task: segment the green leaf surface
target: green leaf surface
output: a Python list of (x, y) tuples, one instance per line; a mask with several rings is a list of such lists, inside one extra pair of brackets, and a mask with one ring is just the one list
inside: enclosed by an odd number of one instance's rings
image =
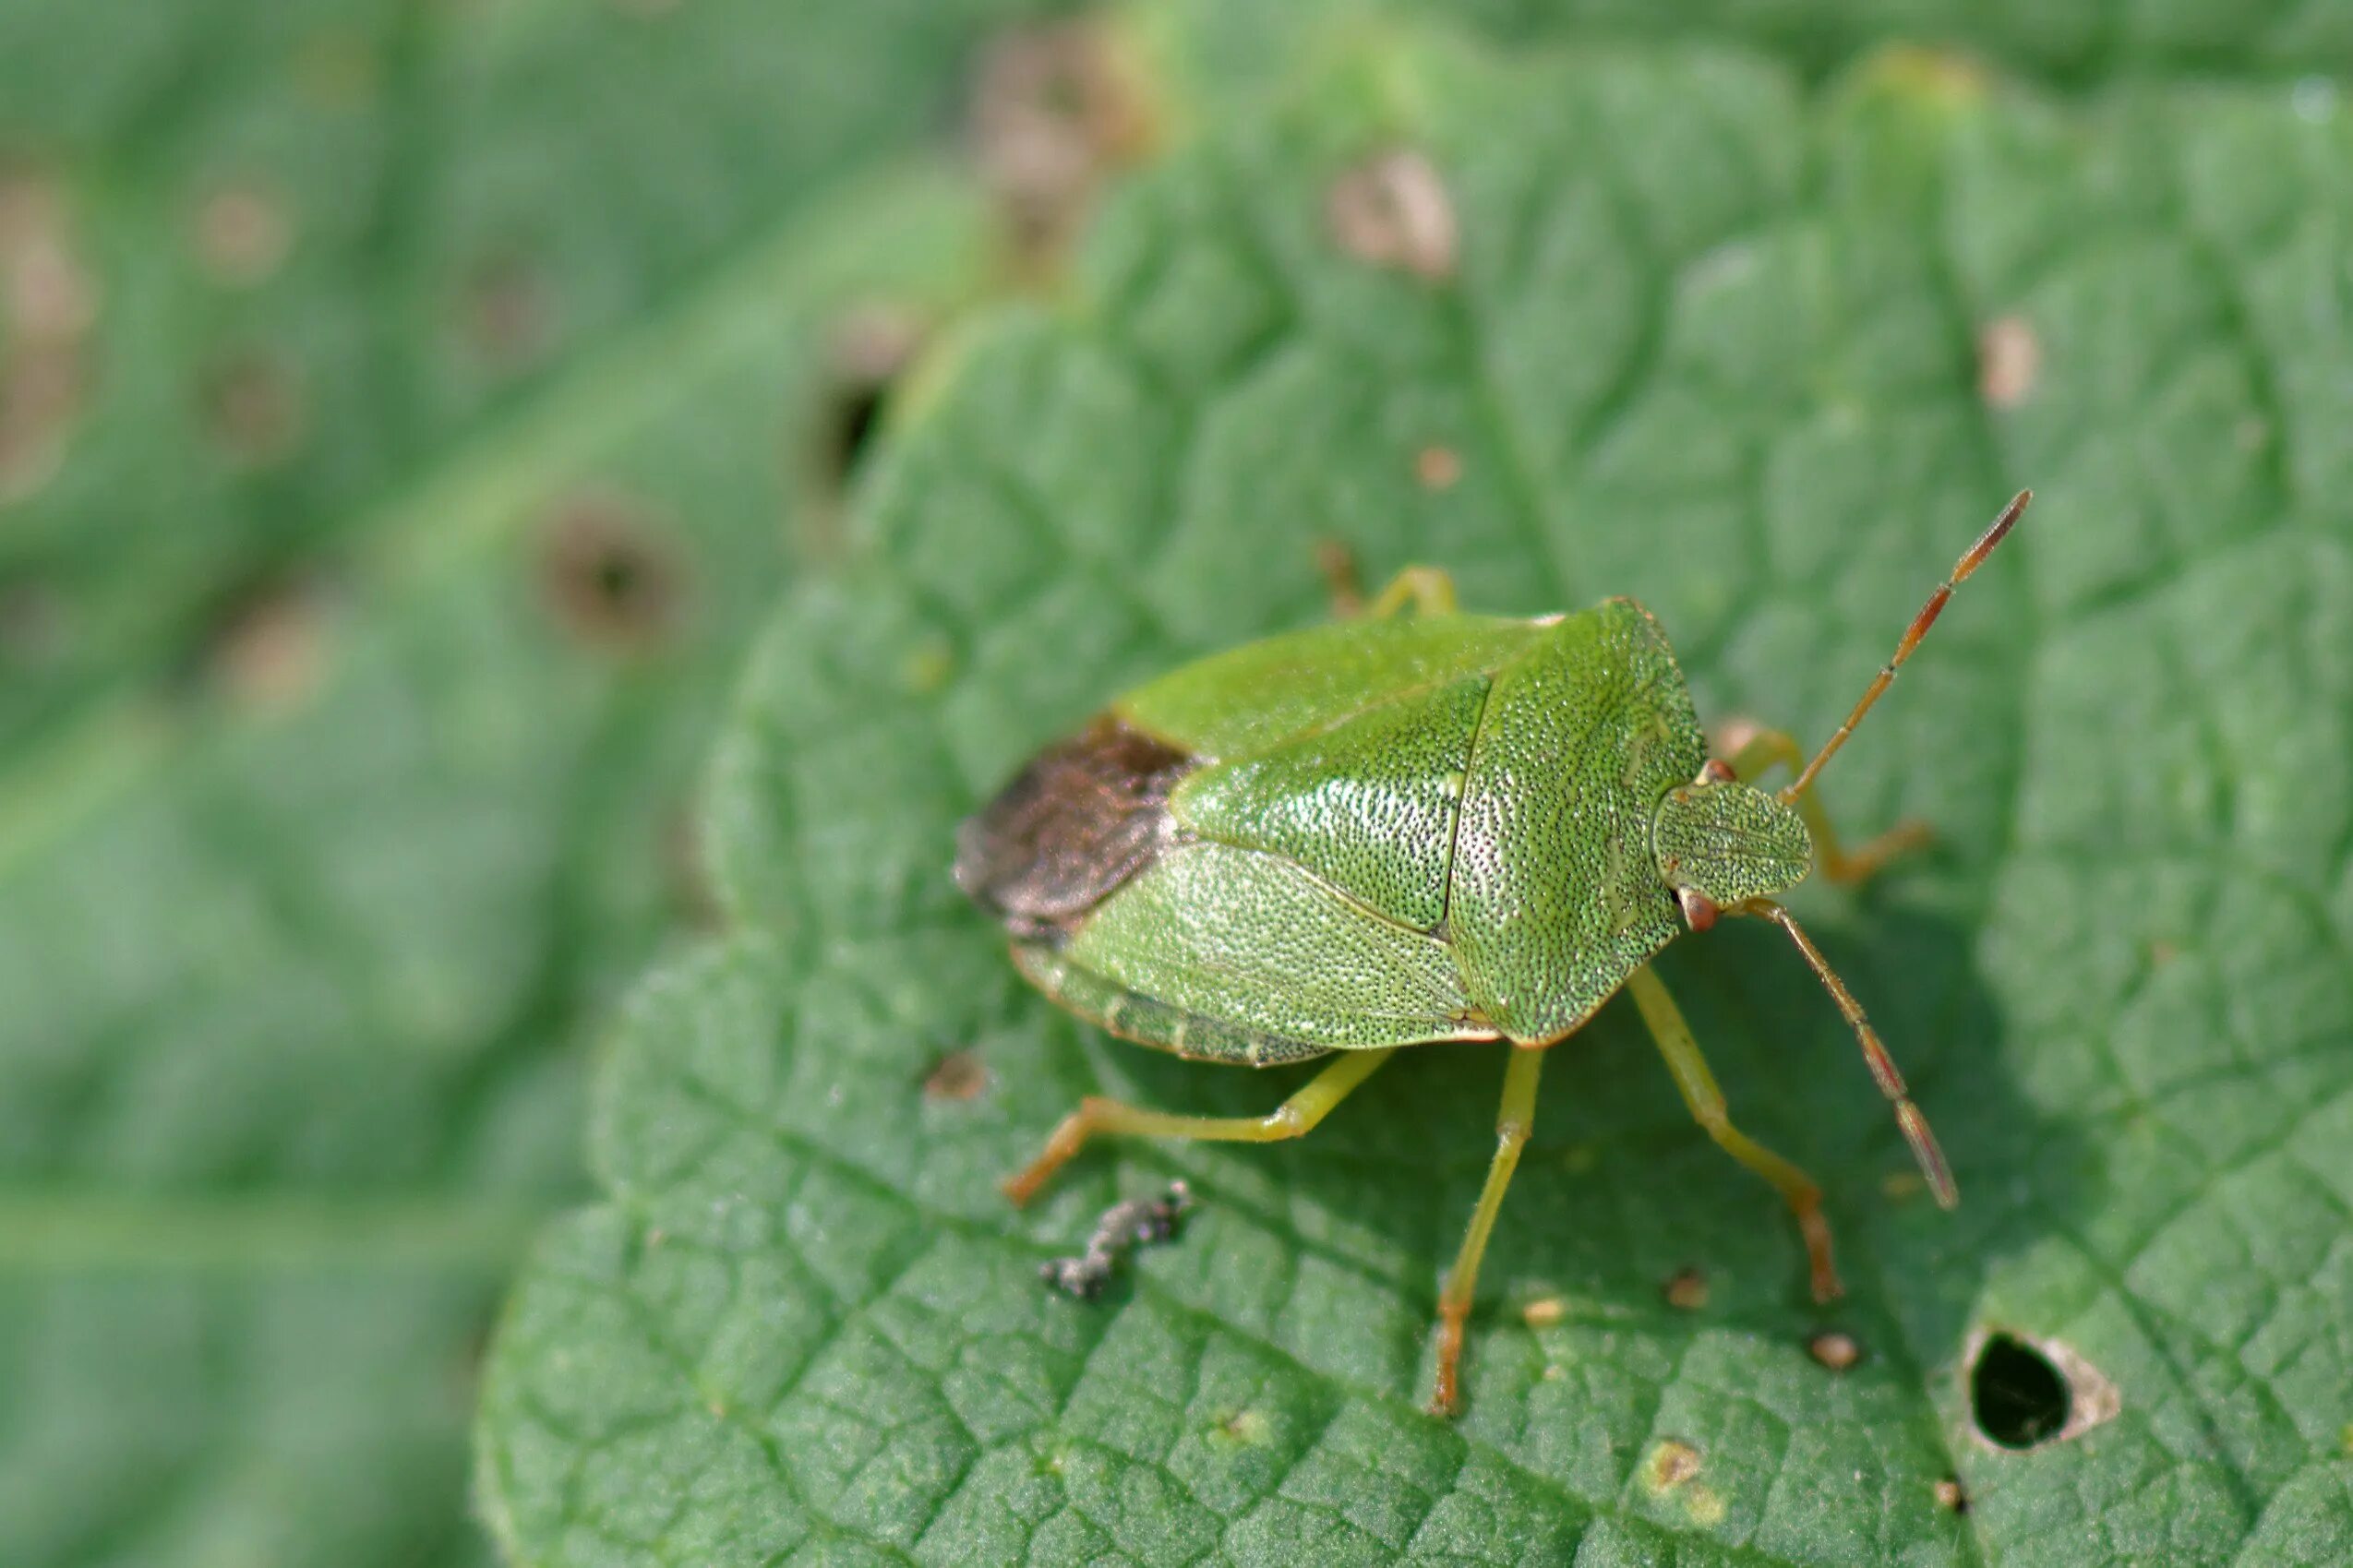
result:
[[(751, 664), (714, 771), (705, 845), (736, 932), (645, 985), (597, 1082), (593, 1145), (603, 1198), (547, 1238), (496, 1342), (481, 1427), (481, 1492), (515, 1562), (2330, 1563), (2353, 1555), (2353, 653), (2345, 422), (2351, 134), (2325, 102), (2262, 87), (2141, 87), (2068, 105), (1929, 57), (1896, 56), (1825, 89), (1757, 56), (1651, 49), (1518, 60), (1411, 34), (1359, 48), (1268, 114), (1234, 116), (1113, 204), (1062, 308), (1008, 313), (939, 365), (857, 513), (858, 559), (794, 591)], [(1092, 1150), (1025, 1215), (993, 1190), (1084, 1092), (1226, 1115), (1264, 1111), (1300, 1077), (1186, 1064), (1110, 1040), (1026, 991), (946, 877), (954, 825), (1035, 747), (1170, 662), (1324, 613), (1312, 543), (1345, 539), (1375, 580), (1412, 559), (1448, 566), (1474, 606), (1532, 612), (1634, 592), (1675, 637), (1702, 712), (1827, 733), (1946, 565), (2019, 483), (2041, 497), (2013, 545), (1974, 581), (1826, 784), (1831, 808), (1859, 830), (1924, 817), (1939, 844), (1861, 895), (1807, 888), (1796, 903), (1900, 1056), (1962, 1179), (1956, 1215), (1929, 1205), (1835, 1014), (1774, 933), (1733, 923), (1662, 961), (1745, 1127), (1826, 1179), (1851, 1294), (1818, 1311), (1775, 1200), (1693, 1128), (1629, 1010), (1615, 1003), (1559, 1053), (1482, 1284), (1459, 1423), (1422, 1416), (1435, 1290), (1486, 1162), (1501, 1061), (1486, 1047), (1411, 1052), (1300, 1143)], [(1350, 255), (1328, 216), (1336, 181), (1399, 147), (1438, 170), (1459, 244), (1433, 279)], [(1039, 1261), (1075, 1250), (1102, 1206), (1183, 1174), (1201, 1200), (1192, 1224), (1091, 1307), (1039, 1289)], [(1978, 1434), (1968, 1361), (1989, 1331), (2039, 1343), (2072, 1374), (2082, 1429), (2014, 1451)], [(1807, 1349), (1830, 1327), (1861, 1350), (1842, 1372)]]

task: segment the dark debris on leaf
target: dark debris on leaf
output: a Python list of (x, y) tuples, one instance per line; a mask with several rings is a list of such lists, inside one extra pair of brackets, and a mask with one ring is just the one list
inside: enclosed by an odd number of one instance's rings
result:
[(1121, 1257), (1136, 1246), (1162, 1242), (1173, 1237), (1193, 1203), (1185, 1181), (1172, 1180), (1164, 1197), (1130, 1199), (1115, 1204), (1102, 1215), (1082, 1255), (1048, 1261), (1040, 1269), (1041, 1279), (1050, 1287), (1083, 1300), (1095, 1300), (1107, 1285)]

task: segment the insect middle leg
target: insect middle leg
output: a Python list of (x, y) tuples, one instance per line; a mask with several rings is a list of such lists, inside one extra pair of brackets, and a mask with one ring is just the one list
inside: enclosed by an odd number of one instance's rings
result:
[(1268, 1115), (1262, 1117), (1220, 1118), (1155, 1111), (1101, 1096), (1087, 1096), (1057, 1128), (1036, 1160), (1002, 1184), (1003, 1192), (1016, 1204), (1024, 1204), (1095, 1135), (1109, 1134), (1207, 1141), (1273, 1142), (1303, 1135), (1395, 1053), (1393, 1048), (1346, 1051)]
[[(1832, 883), (1854, 884), (1867, 880), (1898, 855), (1927, 845), (1933, 834), (1924, 822), (1903, 822), (1851, 851), (1844, 849), (1814, 788), (1810, 785), (1793, 801), (1813, 839), (1820, 873)], [(1752, 783), (1774, 765), (1785, 765), (1795, 773), (1804, 766), (1807, 757), (1793, 736), (1779, 730), (1758, 728), (1751, 731), (1725, 761), (1739, 780)]]
[(1432, 1415), (1453, 1416), (1459, 1406), (1459, 1371), (1466, 1322), (1473, 1301), (1479, 1268), (1502, 1201), (1531, 1128), (1543, 1049), (1514, 1047), (1511, 1051), (1497, 1120), (1497, 1146), (1461, 1247), (1440, 1294), (1434, 1390), (1427, 1409)]
[(1666, 988), (1650, 966), (1644, 965), (1631, 974), (1627, 986), (1663, 1055), (1691, 1113), (1714, 1142), (1778, 1191), (1796, 1219), (1808, 1254), (1812, 1292), (1817, 1301), (1830, 1301), (1843, 1293), (1833, 1262), (1830, 1228), (1821, 1210), (1821, 1189), (1795, 1165), (1748, 1138), (1731, 1123), (1726, 1104), (1697, 1041)]

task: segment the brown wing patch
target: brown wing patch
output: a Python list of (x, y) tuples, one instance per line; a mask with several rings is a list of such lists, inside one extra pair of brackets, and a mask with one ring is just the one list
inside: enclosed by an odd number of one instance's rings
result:
[(1041, 751), (990, 803), (959, 828), (955, 879), (964, 892), (1022, 939), (1055, 941), (1102, 900), (1150, 863), (1167, 839), (1169, 794), (1196, 760), (1106, 714), (1077, 734)]

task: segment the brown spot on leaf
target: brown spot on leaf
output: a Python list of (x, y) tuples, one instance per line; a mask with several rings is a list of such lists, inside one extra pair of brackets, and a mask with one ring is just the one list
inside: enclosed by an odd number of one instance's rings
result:
[(1433, 491), (1442, 491), (1452, 487), (1461, 478), (1462, 463), (1459, 453), (1450, 447), (1434, 444), (1422, 449), (1416, 457), (1415, 467), (1416, 477), (1424, 488)]
[(206, 676), (232, 702), (260, 710), (282, 710), (295, 705), (317, 689), (327, 666), (331, 616), (330, 596), (321, 583), (309, 578), (279, 578), (259, 583), (237, 596), (217, 621), (204, 658)]
[(1933, 1492), (1936, 1502), (1941, 1508), (1957, 1514), (1965, 1514), (1969, 1508), (1969, 1498), (1958, 1478), (1945, 1478), (1938, 1480), (1934, 1485)]
[(1705, 1307), (1709, 1299), (1709, 1287), (1704, 1274), (1699, 1269), (1687, 1267), (1672, 1275), (1663, 1287), (1663, 1296), (1668, 1305), (1680, 1311), (1697, 1311)]
[(1642, 1466), (1642, 1478), (1646, 1489), (1653, 1497), (1678, 1496), (1688, 1519), (1704, 1529), (1722, 1523), (1727, 1508), (1721, 1495), (1699, 1480), (1703, 1459), (1698, 1449), (1679, 1440), (1665, 1439), (1655, 1445)]
[(1263, 1413), (1252, 1408), (1245, 1408), (1219, 1418), (1213, 1429), (1217, 1436), (1226, 1441), (1248, 1446), (1264, 1446), (1272, 1436), (1272, 1424)]
[(1701, 1472), (1702, 1457), (1695, 1447), (1678, 1440), (1665, 1439), (1655, 1444), (1644, 1465), (1643, 1478), (1647, 1489), (1656, 1494), (1685, 1484), (1696, 1478)]
[(650, 507), (617, 493), (600, 490), (579, 493), (556, 506), (542, 532), (539, 575), (544, 597), (559, 624), (578, 640), (611, 652), (644, 652), (671, 636), (682, 616), (686, 587), (684, 559)]
[(199, 264), (215, 281), (231, 286), (250, 286), (265, 280), (282, 265), (293, 244), (293, 222), (283, 200), (258, 184), (241, 183), (221, 186), (204, 197), (196, 207), (190, 241)]
[(1062, 253), (1107, 174), (1144, 154), (1154, 138), (1153, 119), (1138, 71), (1100, 24), (1069, 21), (1014, 30), (992, 42), (980, 61), (970, 112), (970, 138), (980, 174), (1005, 214), (1019, 253), (1034, 263), (1050, 263)]
[(1171, 828), (1165, 804), (1175, 784), (1194, 764), (1192, 757), (1106, 714), (1075, 736), (1045, 748), (959, 832), (954, 877), (966, 895), (999, 917), (1013, 935), (1025, 940), (1057, 939), (1156, 856)]
[(1814, 1335), (1808, 1341), (1808, 1353), (1819, 1364), (1834, 1372), (1843, 1372), (1857, 1364), (1862, 1358), (1861, 1346), (1852, 1335), (1841, 1331), (1830, 1330)]
[(1980, 397), (1990, 409), (2006, 410), (2017, 407), (2030, 396), (2037, 381), (2041, 360), (2041, 341), (2029, 322), (2020, 316), (2011, 315), (1989, 320), (1977, 332)]
[(542, 270), (519, 255), (498, 254), (481, 259), (468, 271), (459, 290), (458, 331), (467, 353), (481, 366), (500, 376), (516, 374), (544, 359), (558, 339), (557, 313), (550, 285)]
[(1530, 1328), (1540, 1328), (1556, 1325), (1566, 1319), (1567, 1309), (1564, 1299), (1556, 1295), (1535, 1299), (1526, 1303), (1521, 1310), (1523, 1320)]
[(1332, 183), (1327, 203), (1327, 218), (1336, 241), (1346, 253), (1373, 265), (1404, 270), (1431, 282), (1452, 278), (1458, 265), (1459, 232), (1451, 197), (1435, 165), (1421, 151), (1402, 149), (1384, 151), (1347, 170)]
[(233, 463), (248, 468), (269, 467), (286, 460), (301, 443), (306, 422), (298, 377), (291, 363), (272, 352), (250, 348), (234, 352), (214, 362), (200, 380), (200, 403), (204, 430), (212, 446)]
[(922, 1094), (929, 1100), (970, 1101), (986, 1092), (991, 1076), (974, 1052), (960, 1050), (945, 1054), (934, 1064), (923, 1082)]
[(47, 179), (30, 169), (0, 163), (0, 502), (30, 494), (47, 480), (60, 461), (86, 393), (88, 340), (98, 315), (98, 288), (75, 249), (65, 201)]

